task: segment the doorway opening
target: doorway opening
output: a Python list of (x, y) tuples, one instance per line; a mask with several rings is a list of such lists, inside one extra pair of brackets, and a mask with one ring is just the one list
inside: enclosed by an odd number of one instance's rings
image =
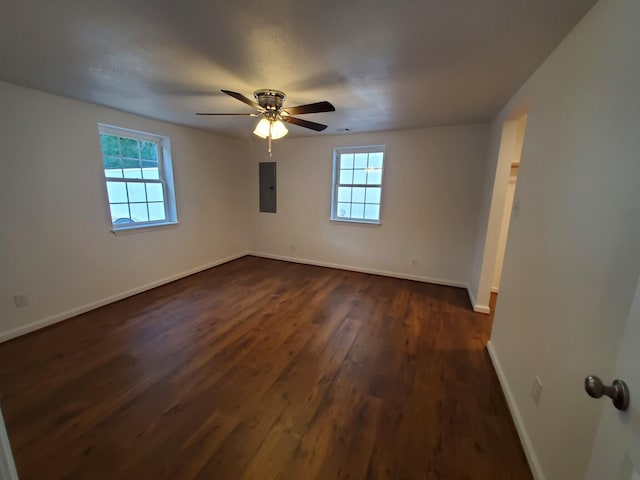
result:
[[(498, 204), (494, 207), (501, 210), (500, 221), (495, 223), (498, 230), (495, 258), (491, 278), (491, 292), (490, 307), (493, 314), (502, 278), (502, 272), (507, 246), (510, 225), (512, 217), (518, 215), (519, 202), (516, 198), (516, 188), (528, 115), (524, 114), (514, 120), (504, 122), (499, 154), (499, 162), (498, 167), (507, 172), (506, 179), (502, 178), (502, 183), (494, 186), (504, 192), (502, 206)], [(499, 176), (496, 175), (496, 182)]]
[[(491, 292), (497, 294), (500, 286), (502, 270), (506, 248), (507, 239), (512, 215), (514, 209), (515, 192), (520, 162), (519, 158), (511, 164), (507, 186), (502, 221), (499, 234), (495, 265), (492, 280)], [(517, 208), (517, 203), (515, 206)]]
[(497, 295), (502, 279), (503, 263), (508, 250), (508, 237), (511, 220), (518, 215), (519, 203), (516, 189), (527, 122), (527, 113), (522, 113), (517, 117), (507, 120), (503, 123), (498, 152), (498, 158), (493, 186), (487, 229), (478, 285), (477, 299), (473, 309), (483, 313), (493, 313)]

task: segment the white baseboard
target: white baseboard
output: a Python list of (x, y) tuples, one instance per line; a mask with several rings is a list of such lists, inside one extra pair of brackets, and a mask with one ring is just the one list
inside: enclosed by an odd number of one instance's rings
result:
[(62, 321), (100, 307), (154, 288), (225, 263), (246, 256), (247, 252), (237, 254), (202, 265), (164, 278), (99, 300), (37, 321), (33, 322), (5, 332), (0, 332), (0, 343)]
[(489, 314), (491, 313), (490, 307), (487, 305), (482, 305), (478, 304), (474, 295), (470, 287), (468, 285), (467, 287), (467, 291), (474, 311), (478, 313)]
[(503, 391), (510, 411), (516, 427), (517, 431), (535, 480), (546, 480), (546, 478), (536, 454), (519, 410), (499, 359), (490, 339), (487, 344), (487, 349)]
[(250, 251), (248, 255), (265, 258), (317, 266), (325, 267), (384, 276), (402, 279), (412, 280), (426, 283), (430, 283), (461, 288), (468, 288), (467, 283), (409, 274), (395, 272), (384, 270), (379, 270), (370, 268), (339, 264), (309, 259), (304, 258), (292, 257), (267, 253), (254, 251)]
[(309, 259), (285, 256), (253, 251), (248, 251), (237, 254), (203, 265), (188, 270), (99, 300), (19, 327), (5, 332), (0, 332), (0, 343), (51, 325), (100, 307), (185, 277), (248, 255), (272, 259), (358, 272), (423, 282), (467, 289), (475, 312), (488, 313), (490, 308), (476, 305), (467, 283), (442, 279), (369, 268), (320, 261)]

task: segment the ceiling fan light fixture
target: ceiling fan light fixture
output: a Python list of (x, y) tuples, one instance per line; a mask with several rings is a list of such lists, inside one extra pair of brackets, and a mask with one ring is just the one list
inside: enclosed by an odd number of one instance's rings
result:
[(288, 132), (287, 128), (281, 120), (277, 120), (271, 124), (271, 135), (272, 139), (279, 139), (285, 136)]
[(262, 118), (258, 123), (255, 128), (253, 132), (256, 135), (262, 138), (268, 138), (271, 127), (269, 120), (265, 118)]
[(281, 120), (277, 120), (273, 121), (266, 118), (262, 118), (258, 123), (253, 133), (258, 136), (266, 139), (271, 132), (271, 138), (275, 140), (284, 137), (288, 132), (287, 128)]

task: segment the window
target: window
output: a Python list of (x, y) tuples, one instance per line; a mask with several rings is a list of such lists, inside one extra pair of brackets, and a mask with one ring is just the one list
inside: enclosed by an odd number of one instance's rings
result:
[(334, 152), (334, 164), (331, 220), (371, 223), (380, 223), (380, 214), (383, 168), (385, 145), (378, 146), (336, 148)]
[(177, 223), (169, 138), (99, 124), (99, 132), (108, 201), (114, 231), (154, 225)]

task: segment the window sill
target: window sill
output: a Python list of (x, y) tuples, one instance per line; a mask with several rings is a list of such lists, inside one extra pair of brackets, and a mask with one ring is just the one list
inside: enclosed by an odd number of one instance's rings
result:
[(344, 224), (353, 224), (371, 226), (375, 227), (380, 226), (381, 226), (381, 222), (379, 221), (372, 221), (356, 219), (329, 218), (331, 222), (334, 222)]
[(134, 225), (130, 226), (122, 227), (116, 229), (112, 228), (111, 232), (116, 236), (130, 235), (132, 234), (141, 233), (153, 230), (161, 229), (172, 228), (180, 224), (176, 221), (174, 222), (167, 222), (155, 224)]

